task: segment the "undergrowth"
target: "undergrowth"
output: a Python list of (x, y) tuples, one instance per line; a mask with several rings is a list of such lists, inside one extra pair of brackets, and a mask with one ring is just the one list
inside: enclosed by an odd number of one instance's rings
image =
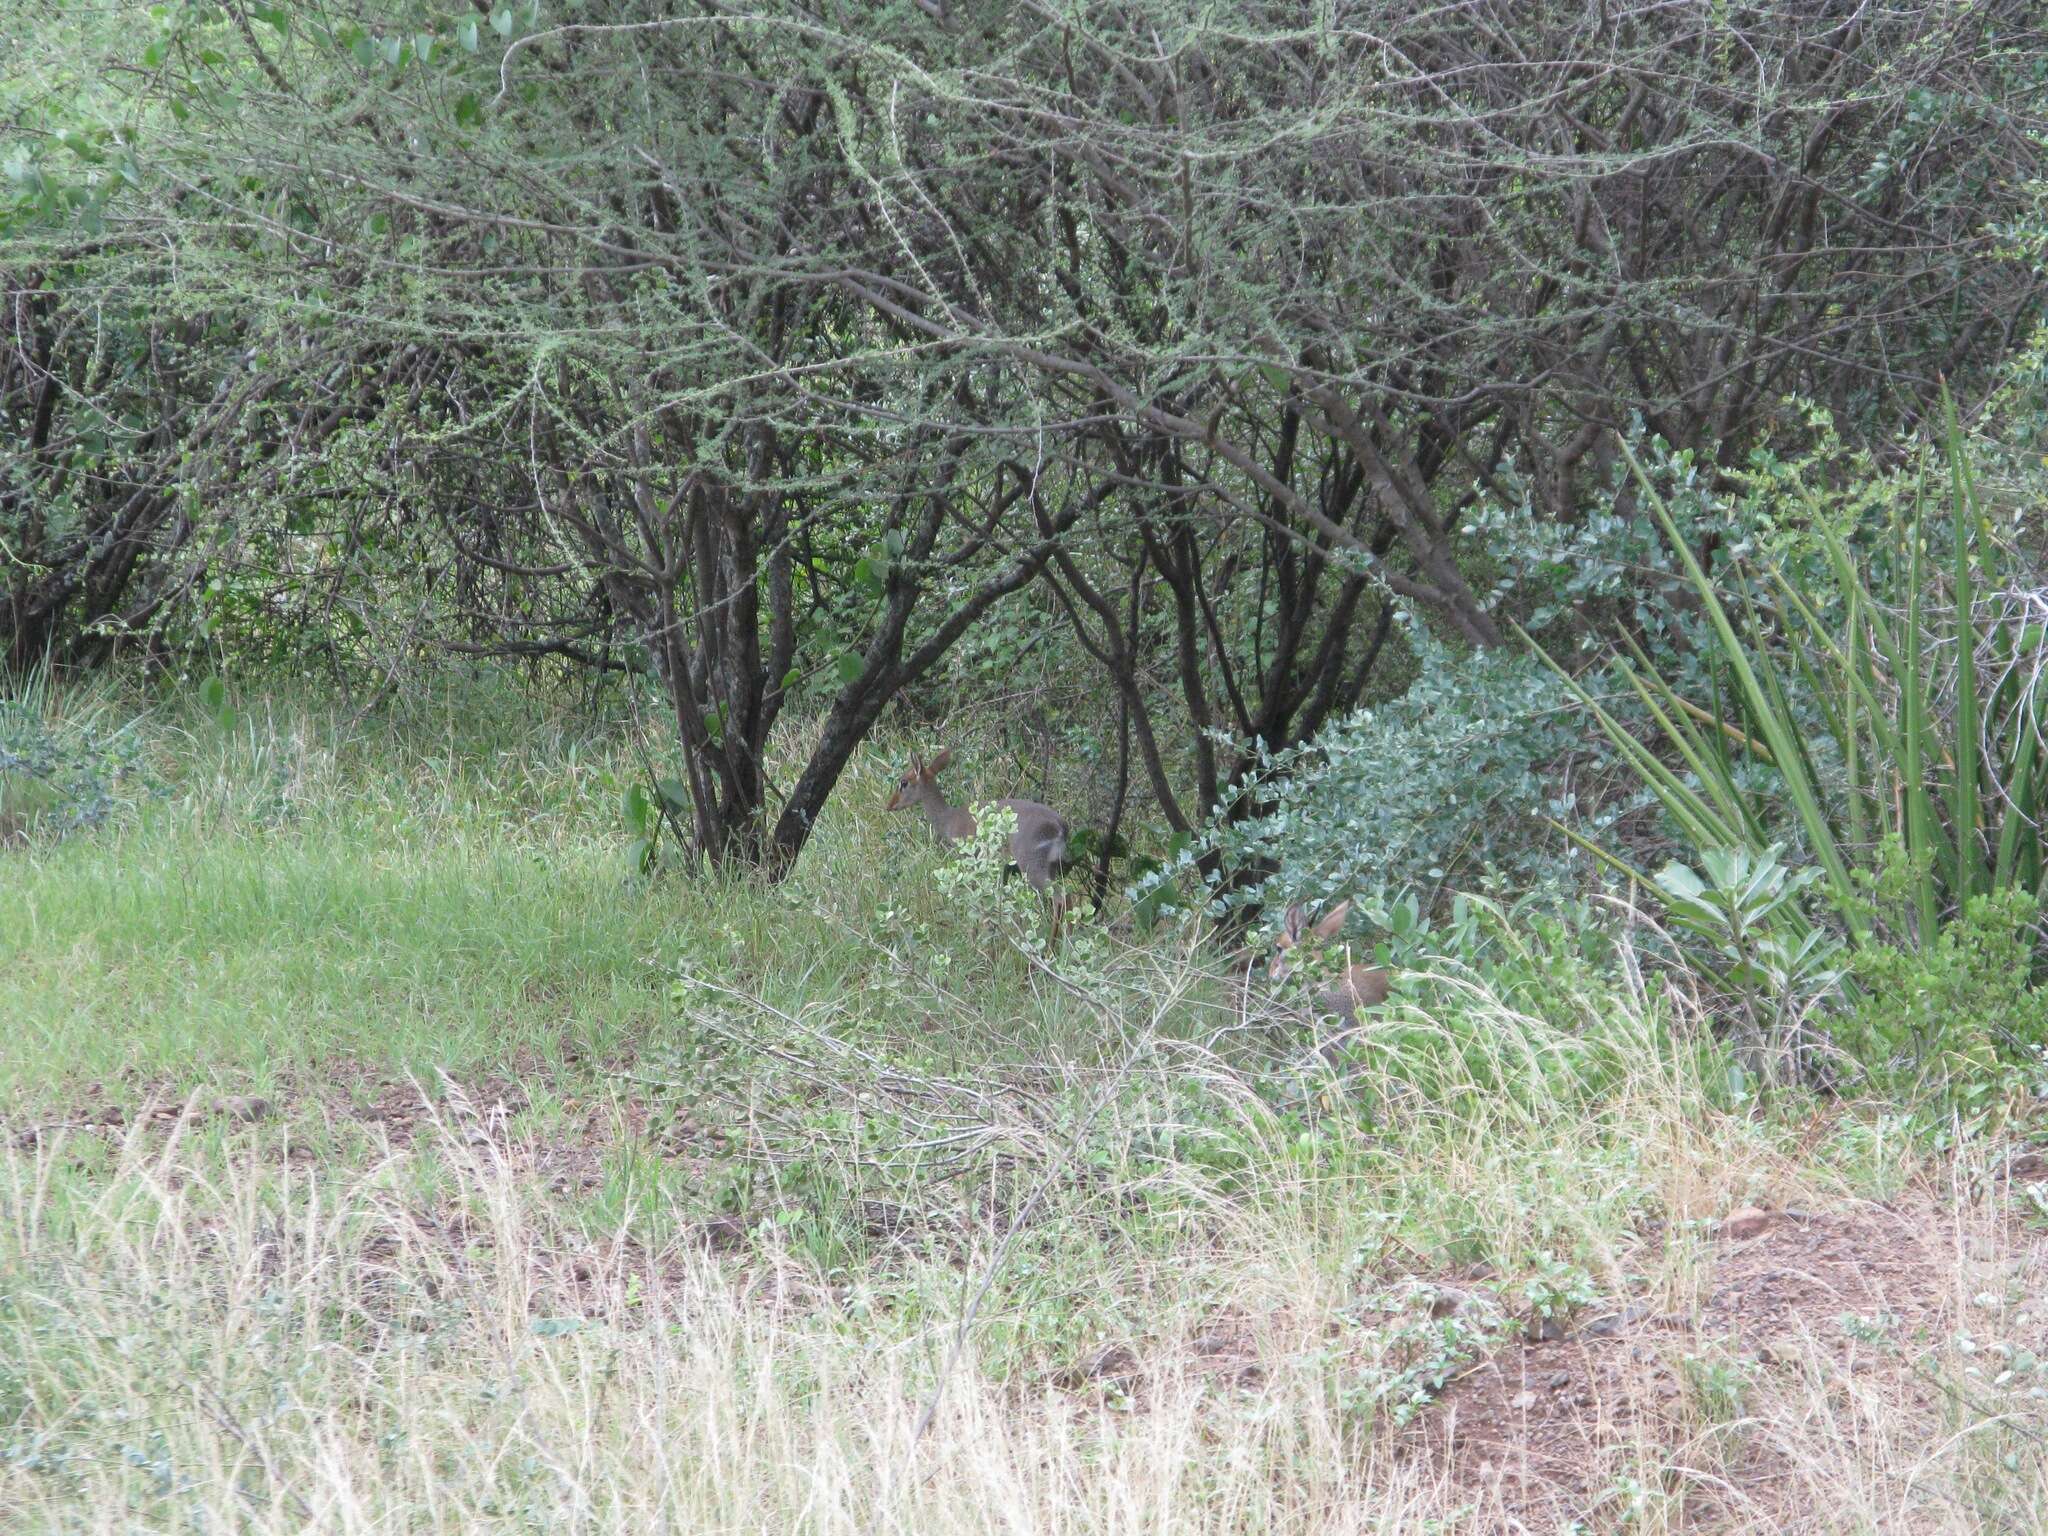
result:
[[(1055, 946), (1034, 896), (989, 857), (948, 863), (917, 828), (884, 818), (888, 754), (858, 762), (793, 879), (777, 888), (635, 872), (617, 810), (640, 759), (609, 729), (467, 704), (372, 731), (306, 702), (241, 700), (233, 715), (171, 703), (136, 712), (139, 754), (158, 784), (91, 833), (0, 852), (0, 1105), (0, 1519), (15, 1530), (1170, 1531), (1500, 1529), (1509, 1496), (1417, 1450), (1495, 1356), (1601, 1316), (1696, 1309), (1713, 1289), (1713, 1224), (1743, 1205), (1803, 1206), (1924, 1187), (1942, 1163), (1925, 1138), (1785, 1092), (1761, 1107), (1688, 991), (1645, 968), (1626, 925), (1472, 901), (1449, 924), (1410, 923), (1395, 996), (1341, 1042), (1275, 1008), (1192, 927), (1076, 923)], [(1862, 1530), (1950, 1518), (1938, 1488), (1995, 1486), (1985, 1470), (1906, 1435), (1835, 1438), (1825, 1370), (1794, 1377), (1671, 1344), (1700, 1438), (1630, 1441), (1589, 1463), (1584, 1504), (1652, 1529), (1713, 1481), (1745, 1489), (1760, 1437), (1794, 1448), (1789, 1485)], [(1722, 1501), (1732, 1529), (1780, 1529), (1776, 1493)], [(2037, 1467), (1995, 1483), (2013, 1508), (2040, 1496)]]

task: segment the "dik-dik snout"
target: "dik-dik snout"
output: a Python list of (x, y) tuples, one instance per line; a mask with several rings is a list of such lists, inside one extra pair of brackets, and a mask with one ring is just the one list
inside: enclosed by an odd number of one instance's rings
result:
[[(1306, 908), (1298, 902), (1287, 909), (1267, 967), (1268, 980), (1277, 986), (1292, 972), (1291, 951), (1317, 949), (1338, 939), (1352, 904), (1348, 898), (1310, 925)], [(1351, 1018), (1361, 1009), (1382, 1003), (1390, 993), (1390, 976), (1385, 968), (1350, 964), (1333, 981), (1317, 986), (1309, 995), (1316, 1013)]]

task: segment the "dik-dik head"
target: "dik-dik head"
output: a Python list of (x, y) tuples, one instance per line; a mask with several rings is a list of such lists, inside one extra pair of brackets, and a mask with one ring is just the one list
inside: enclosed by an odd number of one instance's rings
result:
[(1339, 903), (1311, 926), (1305, 906), (1297, 902), (1286, 909), (1281, 930), (1274, 942), (1274, 950), (1268, 961), (1267, 971), (1269, 979), (1276, 984), (1284, 980), (1291, 969), (1290, 951), (1303, 944), (1314, 947), (1333, 941), (1340, 935), (1351, 906), (1349, 898)]
[(935, 787), (936, 776), (949, 764), (951, 756), (950, 748), (942, 748), (937, 755), (928, 762), (918, 755), (913, 754), (905, 771), (900, 777), (885, 809), (892, 812), (921, 802), (927, 791)]

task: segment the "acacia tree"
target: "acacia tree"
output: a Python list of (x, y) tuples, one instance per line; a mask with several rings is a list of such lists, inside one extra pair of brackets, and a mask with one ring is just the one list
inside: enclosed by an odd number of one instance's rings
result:
[[(279, 463), (269, 493), (346, 550), (377, 520), (439, 541), (420, 579), (447, 594), (443, 633), (462, 646), (646, 668), (672, 704), (697, 848), (715, 863), (781, 873), (791, 865), (849, 757), (889, 703), (996, 603), (1034, 578), (1100, 478), (1064, 462), (1033, 476), (1029, 489), (1060, 504), (1046, 533), (1015, 512), (1027, 488), (980, 430), (1005, 382), (908, 348), (900, 330), (849, 304), (804, 269), (863, 238), (858, 166), (812, 78), (824, 39), (712, 16), (708, 27), (634, 22), (536, 32), (533, 12), (485, 11), (488, 28), (458, 14), (401, 34), (320, 3), (265, 8), (261, 35), (240, 10), (179, 6), (150, 46), (157, 138), (123, 145), (135, 170), (105, 219), (129, 241), (145, 233), (184, 271), (229, 342), (254, 340), (342, 398), (341, 420), (384, 433), (386, 464), (336, 499), (331, 465), (302, 437)], [(766, 770), (769, 734), (799, 683), (815, 696), (822, 676), (824, 717), (796, 779), (777, 804)], [(267, 407), (289, 390), (263, 375), (250, 388)], [(230, 366), (214, 370), (235, 391), (250, 383)], [(620, 69), (652, 83), (621, 95)]]
[[(1096, 532), (1092, 571), (1072, 547), (1055, 553), (1054, 575), (1081, 638), (1117, 679), (1156, 796), (1169, 821), (1257, 808), (1238, 796), (1266, 744), (1285, 747), (1360, 698), (1385, 650), (1390, 599), (1415, 602), (1475, 646), (1502, 636), (1483, 551), (1462, 548), (1465, 513), (1479, 500), (1564, 524), (1628, 486), (1615, 472), (1615, 444), (1635, 419), (1713, 465), (1734, 463), (1771, 434), (1787, 394), (1821, 398), (1847, 428), (1881, 436), (1914, 419), (1943, 376), (1996, 359), (2040, 314), (2039, 274), (2008, 258), (1985, 211), (2040, 174), (2042, 14), (2026, 4), (1868, 6), (1519, 3), (1425, 8), (1368, 0), (1318, 10), (1241, 3), (1223, 14), (1124, 0), (1115, 4), (960, 9), (935, 18), (916, 57), (879, 68), (869, 52), (843, 54), (831, 89), (888, 150), (869, 196), (892, 239), (829, 281), (909, 333), (1037, 381), (1019, 397), (1094, 449), (1123, 486)], [(1189, 732), (1184, 787), (1175, 785), (1149, 715), (1169, 703)], [(1141, 687), (1148, 652), (1166, 650), (1170, 699)]]
[(1996, 354), (2039, 315), (2040, 284), (1985, 213), (2040, 173), (2042, 15), (2032, 6), (1484, 4), (1426, 9), (1362, 0), (1303, 19), (1295, 8), (1240, 4), (1227, 17), (1128, 0), (1084, 7), (1020, 6), (1001, 27), (975, 8), (934, 23), (931, 47), (960, 59), (952, 73), (847, 60), (835, 87), (852, 109), (893, 125), (892, 158), (872, 194), (897, 243), (834, 282), (911, 330), (1068, 385), (1074, 412), (1105, 403), (1129, 423), (1202, 455), (1205, 495), (1254, 513), (1261, 497), (1338, 543), (1357, 547), (1278, 466), (1309, 432), (1347, 455), (1405, 557), (1381, 570), (1392, 589), (1437, 607), (1475, 642), (1498, 635), (1455, 561), (1455, 510), (1474, 489), (1569, 519), (1603, 486), (1615, 436), (1635, 413), (1674, 444), (1742, 454), (1789, 391), (1824, 399), (1847, 423), (1889, 429), (1947, 374)]
[[(1212, 745), (1211, 733), (1284, 747), (1372, 688), (1393, 600), (1415, 603), (1470, 646), (1499, 640), (1501, 599), (1463, 528), (1476, 500), (1567, 523), (1610, 490), (1614, 438), (1633, 418), (1722, 462), (1769, 435), (1782, 397), (1807, 392), (1875, 435), (1909, 419), (1939, 374), (1971, 374), (2038, 314), (2036, 275), (1999, 257), (1998, 215), (2039, 172), (2039, 15), (2022, 0), (1890, 6), (1546, 1), (1430, 8), (1352, 0), (1315, 10), (1247, 0), (1195, 14), (1161, 0), (822, 6), (798, 0), (734, 0), (676, 13), (649, 0), (599, 0), (559, 20), (529, 4), (419, 9), (295, 0), (254, 10), (193, 0), (165, 8), (119, 130), (120, 190), (97, 213), (111, 246), (172, 267), (223, 343), (181, 399), (244, 386), (231, 344), (260, 339), (262, 401), (381, 435), (380, 513), (433, 545), (458, 643), (652, 669), (673, 705), (699, 845), (714, 859), (786, 869), (851, 750), (893, 696), (1004, 597), (1049, 570), (1083, 641), (1110, 665), (1164, 813), (1189, 822), (1235, 792), (1254, 757)], [(366, 503), (320, 482), (320, 438), (281, 455), (248, 442), (222, 484), (270, 463), (267, 495), (347, 534)], [(798, 677), (826, 668), (825, 727), (779, 810), (765, 772), (768, 736)]]

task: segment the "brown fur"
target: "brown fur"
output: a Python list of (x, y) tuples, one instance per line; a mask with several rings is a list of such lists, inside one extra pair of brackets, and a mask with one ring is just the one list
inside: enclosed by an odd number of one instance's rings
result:
[[(1314, 989), (1310, 998), (1317, 1014), (1333, 1014), (1349, 1020), (1362, 1009), (1380, 1004), (1389, 994), (1391, 977), (1385, 968), (1351, 964), (1331, 983)], [(1298, 903), (1288, 908), (1268, 966), (1268, 978), (1277, 984), (1287, 976), (1292, 966), (1287, 953), (1304, 943), (1312, 948), (1337, 940), (1352, 904), (1347, 898), (1310, 926), (1305, 908)]]
[[(1064, 818), (1041, 802), (1006, 797), (992, 803), (1013, 810), (1017, 822), (1009, 840), (1012, 861), (1034, 889), (1044, 894), (1065, 866), (1070, 831)], [(978, 825), (970, 808), (948, 804), (935, 779), (951, 760), (950, 748), (942, 750), (928, 762), (914, 755), (886, 807), (891, 812), (915, 805), (924, 811), (935, 837), (945, 845), (973, 835)]]

